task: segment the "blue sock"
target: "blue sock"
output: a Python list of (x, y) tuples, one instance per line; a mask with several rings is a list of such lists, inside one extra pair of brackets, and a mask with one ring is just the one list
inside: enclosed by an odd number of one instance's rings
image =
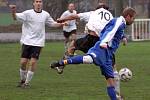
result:
[(68, 59), (59, 61), (60, 66), (61, 65), (72, 64), (78, 64), (83, 63), (83, 56), (79, 55), (78, 56), (74, 56), (69, 58)]
[(114, 86), (110, 86), (108, 87), (107, 88), (107, 92), (109, 96), (111, 99), (112, 100), (117, 100), (116, 94)]

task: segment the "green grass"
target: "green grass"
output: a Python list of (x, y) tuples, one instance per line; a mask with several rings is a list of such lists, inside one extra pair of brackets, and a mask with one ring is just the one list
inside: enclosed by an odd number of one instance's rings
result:
[(0, 26), (6, 26), (12, 24), (14, 24), (14, 22), (10, 13), (0, 13)]
[[(104, 77), (100, 75), (99, 68), (94, 65), (68, 65), (65, 69), (63, 75), (59, 75), (54, 71), (48, 69), (49, 62), (56, 60), (62, 57), (63, 51), (63, 43), (57, 42), (53, 42), (51, 43), (47, 43), (45, 47), (42, 51), (38, 65), (38, 68), (32, 81), (32, 85), (30, 89), (24, 89), (16, 88), (16, 85), (19, 79), (19, 75), (18, 71), (19, 69), (20, 51), (20, 47), (19, 43), (15, 44), (16, 43), (10, 44), (0, 44), (1, 49), (0, 50), (0, 100), (110, 100), (106, 94), (105, 83)], [(149, 69), (150, 61), (150, 42), (133, 42), (128, 44), (126, 47), (122, 46), (118, 51), (116, 55), (117, 59), (117, 65), (119, 70), (122, 67), (127, 67), (132, 70), (133, 74), (132, 80), (128, 82), (121, 82), (121, 90), (126, 100), (150, 100), (150, 73)]]

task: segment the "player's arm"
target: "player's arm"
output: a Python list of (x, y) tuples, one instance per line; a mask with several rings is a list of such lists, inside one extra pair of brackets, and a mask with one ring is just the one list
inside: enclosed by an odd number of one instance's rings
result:
[(61, 23), (53, 22), (51, 25), (51, 27), (61, 27), (65, 25), (67, 25), (67, 23), (65, 22)]
[(59, 18), (57, 20), (58, 23), (60, 23), (70, 20), (80, 19), (81, 18), (77, 15), (79, 14), (73, 14), (65, 17)]
[(16, 5), (9, 5), (9, 6), (11, 10), (13, 19), (21, 22), (27, 21), (26, 15), (27, 11), (25, 11), (21, 13), (16, 13)]
[(16, 20), (16, 5), (9, 5), (9, 7), (10, 7), (13, 19)]
[(65, 25), (68, 25), (64, 22), (65, 23), (58, 23), (55, 21), (54, 21), (52, 17), (48, 14), (47, 21), (46, 19), (46, 24), (50, 27), (61, 27)]

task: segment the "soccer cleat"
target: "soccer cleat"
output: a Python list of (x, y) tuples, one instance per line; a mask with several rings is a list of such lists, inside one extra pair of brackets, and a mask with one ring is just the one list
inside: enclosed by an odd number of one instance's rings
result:
[(56, 62), (54, 62), (50, 64), (50, 67), (53, 69), (57, 67), (61, 66), (58, 61)]
[(29, 83), (25, 83), (21, 85), (22, 86), (20, 87), (25, 89), (30, 87)]
[(58, 74), (62, 74), (63, 72), (64, 66), (61, 66), (58, 61), (56, 62), (54, 62), (50, 64), (50, 66), (51, 68), (56, 70)]
[(62, 67), (58, 67), (54, 68), (56, 69), (58, 74), (62, 74), (63, 73), (63, 67), (61, 68)]
[(22, 80), (19, 82), (18, 83), (17, 87), (21, 87), (25, 82), (26, 81)]

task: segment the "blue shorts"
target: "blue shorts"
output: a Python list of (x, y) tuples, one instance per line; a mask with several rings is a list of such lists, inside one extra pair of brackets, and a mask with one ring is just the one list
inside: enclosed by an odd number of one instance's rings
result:
[(114, 78), (113, 70), (112, 63), (112, 54), (109, 49), (100, 48), (98, 45), (97, 47), (95, 46), (90, 49), (89, 50), (87, 54), (92, 56), (93, 60), (94, 60), (94, 64), (95, 64), (100, 67), (102, 74), (103, 75), (107, 78)]

